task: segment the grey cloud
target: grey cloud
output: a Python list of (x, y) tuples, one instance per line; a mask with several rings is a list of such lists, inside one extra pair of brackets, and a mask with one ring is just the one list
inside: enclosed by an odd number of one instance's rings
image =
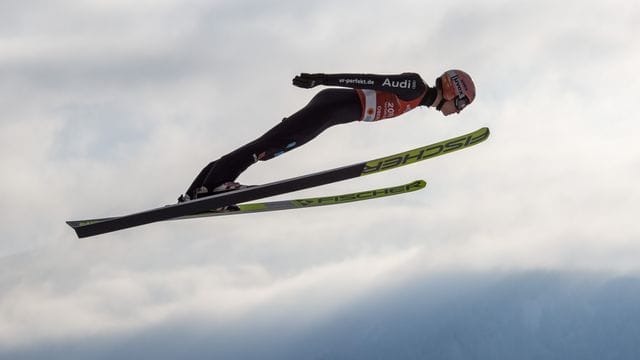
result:
[(426, 358), (453, 359), (565, 359), (570, 358), (593, 359), (634, 359), (640, 349), (638, 343), (640, 313), (636, 305), (640, 299), (640, 282), (636, 276), (612, 276), (590, 273), (529, 272), (509, 275), (496, 273), (455, 273), (423, 277), (375, 291), (342, 308), (330, 317), (314, 323), (300, 323), (298, 311), (304, 311), (304, 307), (288, 312), (281, 309), (274, 314), (266, 306), (235, 324), (211, 323), (195, 318), (186, 318), (160, 324), (152, 328), (114, 336), (88, 337), (74, 341), (53, 342), (24, 349), (4, 352), (10, 358), (84, 359), (153, 357), (158, 359), (183, 358), (200, 358), (289, 359), (312, 358), (350, 359), (355, 358), (384, 359), (422, 359)]

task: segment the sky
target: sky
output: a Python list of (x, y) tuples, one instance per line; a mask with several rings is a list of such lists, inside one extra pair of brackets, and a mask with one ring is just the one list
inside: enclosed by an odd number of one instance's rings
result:
[[(494, 359), (637, 358), (640, 333), (640, 227), (637, 222), (640, 172), (638, 109), (640, 46), (633, 35), (640, 32), (640, 4), (628, 1), (350, 1), (105, 1), (0, 1), (0, 358), (24, 359), (151, 358), (393, 358)], [(393, 171), (298, 192), (277, 199), (345, 193), (426, 179), (426, 190), (394, 197), (333, 207), (161, 223), (80, 240), (64, 221), (124, 214), (175, 202), (205, 164), (257, 137), (308, 102), (318, 90), (292, 87), (291, 79), (301, 72), (394, 74), (417, 71), (429, 85), (448, 68), (461, 68), (473, 76), (478, 97), (462, 114), (446, 117), (427, 107), (375, 124), (355, 123), (333, 127), (308, 144), (281, 157), (254, 165), (238, 179), (246, 184), (258, 184), (373, 159), (449, 138), (488, 126), (492, 137), (475, 147)]]

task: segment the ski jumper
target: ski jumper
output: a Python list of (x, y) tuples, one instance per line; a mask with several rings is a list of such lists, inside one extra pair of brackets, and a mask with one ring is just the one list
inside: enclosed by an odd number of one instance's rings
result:
[(257, 139), (229, 153), (210, 163), (200, 172), (187, 191), (188, 195), (195, 199), (197, 188), (205, 187), (210, 191), (221, 184), (234, 180), (251, 165), (259, 160), (266, 161), (307, 143), (331, 126), (357, 121), (371, 122), (396, 117), (421, 105), (431, 106), (436, 98), (436, 89), (428, 87), (417, 73), (404, 73), (397, 75), (346, 74), (325, 75), (322, 85), (345, 87), (350, 89), (325, 89), (316, 94), (307, 105), (289, 117), (284, 118), (281, 122)]

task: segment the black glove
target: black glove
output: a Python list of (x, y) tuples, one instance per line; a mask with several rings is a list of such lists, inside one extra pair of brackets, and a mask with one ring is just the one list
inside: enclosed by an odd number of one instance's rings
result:
[(293, 85), (303, 88), (312, 88), (318, 85), (322, 85), (325, 79), (325, 75), (320, 73), (310, 74), (306, 73), (302, 73), (293, 79)]

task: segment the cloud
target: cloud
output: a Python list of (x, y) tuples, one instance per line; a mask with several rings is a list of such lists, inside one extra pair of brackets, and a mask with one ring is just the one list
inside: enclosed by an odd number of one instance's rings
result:
[[(394, 269), (401, 267), (417, 253), (413, 250), (374, 256), (366, 256), (304, 268), (293, 273), (284, 273), (257, 263), (220, 264), (208, 263), (193, 263), (194, 257), (181, 264), (177, 258), (174, 265), (149, 263), (138, 269), (141, 259), (138, 255), (122, 257), (112, 250), (103, 257), (95, 257), (98, 252), (70, 247), (60, 251), (50, 250), (38, 255), (16, 257), (4, 262), (3, 267), (9, 270), (17, 264), (26, 271), (19, 283), (14, 276), (6, 275), (2, 281), (3, 297), (0, 303), (0, 342), (9, 347), (29, 347), (42, 342), (59, 343), (71, 339), (143, 331), (176, 319), (191, 318), (207, 322), (233, 323), (250, 317), (261, 316), (266, 323), (288, 317), (292, 311), (298, 314), (292, 324), (314, 322), (334, 312), (346, 302), (359, 297), (369, 289), (390, 280), (389, 276)], [(183, 250), (194, 253), (198, 247)]]
[[(278, 296), (266, 298), (249, 311), (237, 316), (199, 315), (193, 312), (163, 319), (150, 328), (134, 329), (124, 332), (84, 334), (79, 338), (45, 342), (40, 345), (10, 349), (3, 353), (13, 358), (131, 358), (141, 356), (159, 358), (199, 358), (204, 357), (227, 358), (394, 358), (407, 359), (433, 357), (452, 359), (473, 357), (484, 358), (569, 358), (579, 356), (586, 359), (599, 359), (605, 353), (617, 359), (632, 359), (637, 352), (638, 327), (633, 325), (640, 315), (636, 308), (640, 286), (637, 277), (588, 273), (530, 272), (508, 274), (488, 272), (429, 273), (384, 284), (380, 283), (350, 299), (344, 299), (331, 311), (324, 313), (334, 300), (318, 296), (326, 284), (335, 291), (335, 276), (351, 275), (341, 271), (349, 269), (340, 265), (335, 269), (341, 272), (326, 277), (327, 269), (318, 269), (317, 274), (325, 274), (313, 281), (314, 275), (291, 278), (282, 282), (286, 290)], [(240, 299), (251, 294), (244, 291), (235, 295)], [(362, 265), (373, 265), (366, 260)]]

